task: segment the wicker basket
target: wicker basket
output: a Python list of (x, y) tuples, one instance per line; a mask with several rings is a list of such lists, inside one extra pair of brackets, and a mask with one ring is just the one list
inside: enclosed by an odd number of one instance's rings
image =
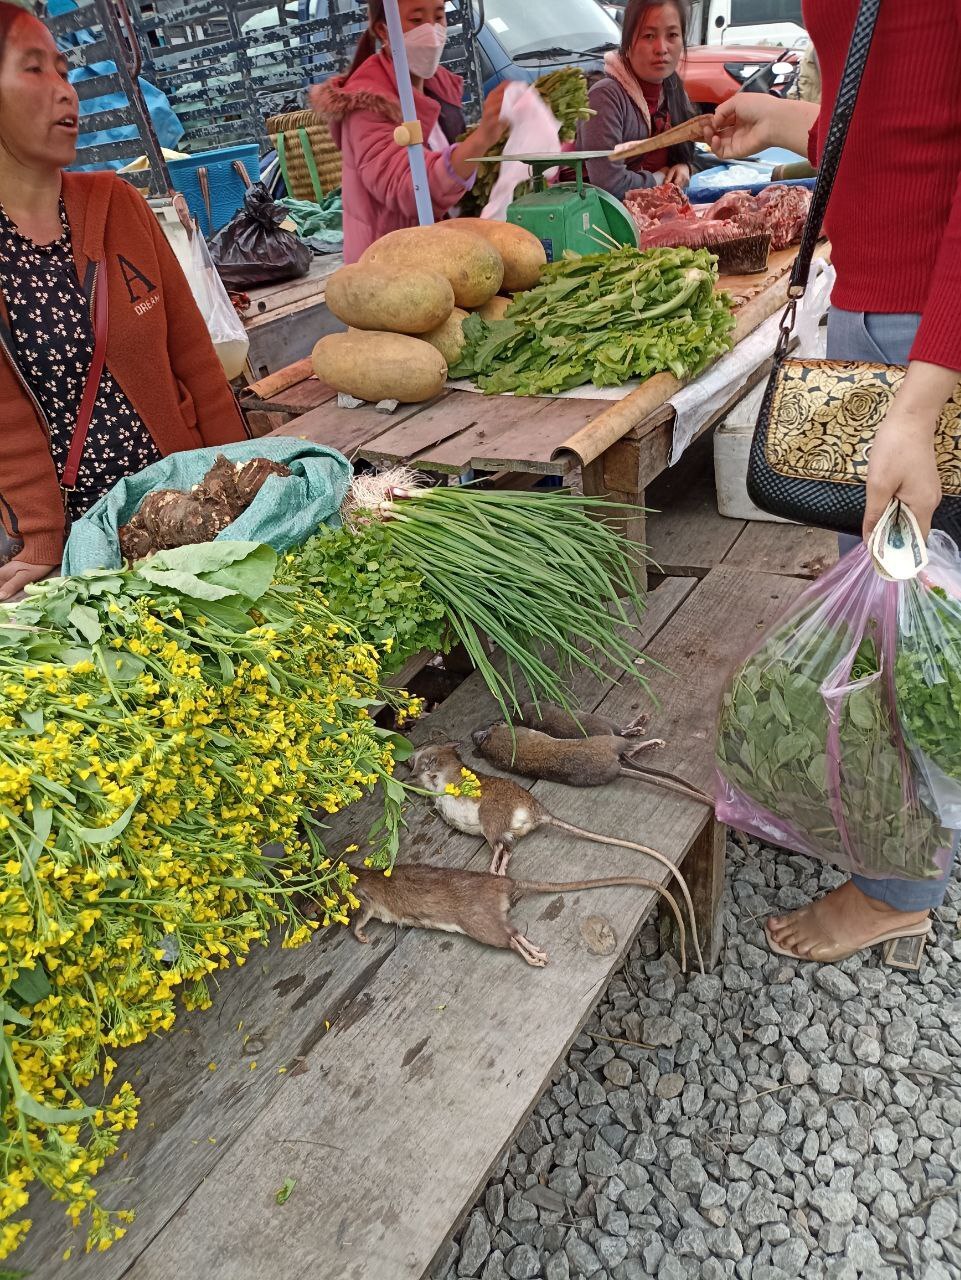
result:
[(322, 117), (311, 111), (301, 111), (272, 117), (267, 120), (267, 131), (278, 154), (281, 169), (290, 197), (319, 203), (327, 194), (341, 187), (341, 154), (334, 143), (327, 125)]

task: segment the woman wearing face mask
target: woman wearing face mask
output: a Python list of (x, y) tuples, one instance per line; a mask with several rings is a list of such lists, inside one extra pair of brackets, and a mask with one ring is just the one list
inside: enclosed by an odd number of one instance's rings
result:
[[(596, 114), (578, 129), (577, 150), (610, 151), (621, 144), (646, 139), (680, 124), (698, 114), (687, 97), (676, 69), (685, 48), (688, 16), (684, 0), (630, 0), (625, 10), (620, 51), (605, 55), (605, 75), (590, 90), (590, 105)], [(628, 191), (672, 182), (683, 187), (689, 183), (695, 163), (694, 145), (689, 143), (648, 153), (630, 160), (598, 159), (586, 163), (590, 182), (622, 200)]]
[[(417, 224), (417, 213), (407, 151), (395, 143), (394, 130), (403, 120), (382, 0), (370, 0), (368, 24), (348, 73), (311, 89), (312, 108), (327, 118), (334, 140), (343, 153), (344, 261), (355, 262), (369, 245), (392, 230)], [(489, 152), (504, 134), (499, 114), (505, 85), (498, 86), (486, 99), (480, 124), (462, 143), (455, 142), (465, 129), (462, 101), (463, 80), (439, 66), (447, 37), (444, 0), (398, 0), (418, 119), (422, 125), (429, 186), (436, 219), (445, 218), (457, 205), (476, 180), (477, 158)]]
[(0, 0), (0, 518), (0, 601), (9, 598), (59, 565), (67, 526), (118, 480), (173, 452), (243, 439), (244, 425), (187, 282), (152, 212), (138, 192), (111, 173), (63, 173), (76, 157), (79, 106), (76, 92), (67, 80), (67, 65), (46, 28), (26, 10)]

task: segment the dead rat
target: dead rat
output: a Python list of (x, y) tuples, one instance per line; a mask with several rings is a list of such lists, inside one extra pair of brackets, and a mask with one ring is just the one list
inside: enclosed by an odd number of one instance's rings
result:
[(372, 918), (392, 924), (464, 934), (487, 946), (515, 950), (530, 965), (541, 968), (548, 962), (547, 954), (527, 939), (509, 919), (509, 910), (527, 895), (573, 892), (588, 889), (625, 886), (653, 889), (667, 898), (679, 920), (682, 969), (686, 969), (683, 926), (672, 896), (651, 881), (637, 877), (613, 877), (604, 879), (558, 883), (507, 880), (504, 876), (423, 865), (410, 864), (395, 867), (389, 879), (381, 872), (351, 867), (356, 882), (352, 891), (361, 904), (352, 921), (353, 934), (362, 944), (369, 941), (363, 929)]
[[(474, 770), (480, 785), (480, 797), (447, 793), (447, 786), (458, 789), (462, 781), (462, 761), (455, 743), (428, 745), (414, 754), (409, 765), (414, 784), (435, 796), (435, 807), (447, 824), (469, 835), (482, 835), (492, 850), (491, 874), (504, 876), (516, 841), (543, 827), (552, 827), (591, 841), (644, 853), (666, 866), (677, 880), (691, 918), (693, 943), (702, 973), (703, 966), (691, 897), (683, 876), (666, 856), (646, 846), (609, 837), (571, 825), (553, 815), (525, 789), (512, 781)], [(662, 890), (672, 907), (679, 924), (682, 940), (685, 933), (674, 897)]]
[(626, 738), (639, 737), (643, 734), (649, 717), (644, 713), (623, 729), (601, 715), (588, 712), (571, 712), (551, 703), (536, 704), (528, 702), (521, 705), (520, 723), (529, 729), (538, 731), (556, 739), (574, 739), (609, 736)]
[(605, 786), (624, 776), (672, 791), (713, 807), (713, 800), (697, 787), (665, 771), (635, 763), (625, 768), (625, 761), (633, 761), (636, 753), (664, 743), (659, 738), (637, 743), (626, 737), (606, 735), (598, 737), (559, 739), (531, 729), (499, 723), (474, 731), (471, 738), (479, 754), (500, 769), (533, 778), (579, 787)]

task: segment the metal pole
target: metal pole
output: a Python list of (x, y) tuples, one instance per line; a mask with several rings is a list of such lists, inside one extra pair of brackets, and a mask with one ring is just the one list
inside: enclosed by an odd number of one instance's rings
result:
[[(405, 124), (409, 127), (418, 122), (399, 9), (397, 0), (385, 0), (385, 13), (390, 39), (391, 52)], [(434, 220), (421, 132), (418, 126), (415, 138), (407, 145), (407, 149), (419, 222), (423, 226), (433, 225)], [(402, 136), (408, 132), (402, 125), (397, 134)]]
[(125, 0), (95, 0), (94, 9), (113, 53), (121, 85), (136, 116), (140, 138), (149, 162), (151, 193), (156, 196), (166, 196), (172, 189), (169, 171), (140, 86), (139, 77), (142, 66), (142, 52)]

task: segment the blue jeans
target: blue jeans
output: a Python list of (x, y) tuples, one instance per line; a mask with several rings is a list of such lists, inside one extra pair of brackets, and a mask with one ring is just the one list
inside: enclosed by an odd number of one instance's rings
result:
[[(869, 361), (906, 365), (921, 317), (917, 314), (857, 313), (831, 308), (828, 317), (827, 352), (828, 359)], [(852, 881), (866, 895), (899, 911), (917, 912), (940, 906), (944, 899), (951, 872), (950, 864), (944, 878), (937, 881), (916, 882), (893, 879), (871, 879), (854, 875)], [(850, 535), (840, 535), (839, 541), (842, 555), (859, 545), (860, 540)], [(956, 837), (954, 849), (956, 855), (959, 841)]]

